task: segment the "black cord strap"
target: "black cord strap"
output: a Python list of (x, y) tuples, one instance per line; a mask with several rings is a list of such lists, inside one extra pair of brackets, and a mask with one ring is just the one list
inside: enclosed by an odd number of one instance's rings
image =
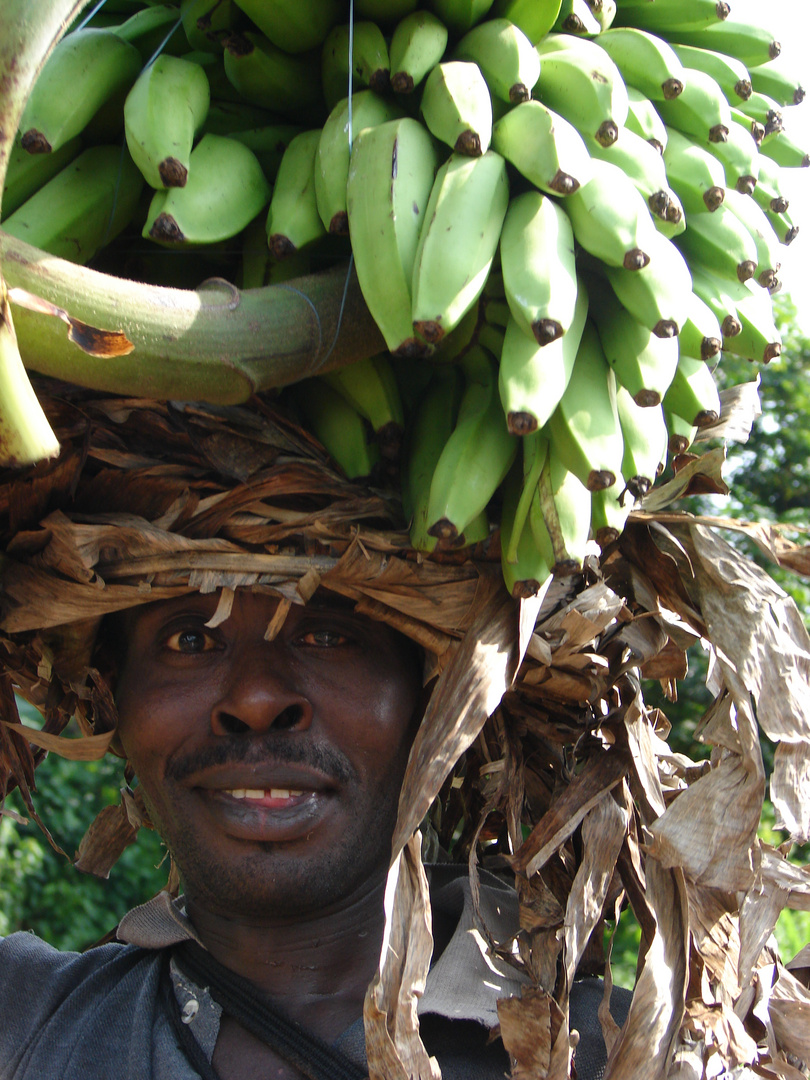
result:
[[(175, 960), (184, 973), (200, 987), (207, 987), (212, 997), (224, 1011), (310, 1080), (367, 1080), (367, 1072), (343, 1054), (277, 1011), (264, 999), (260, 998), (254, 985), (221, 964), (206, 950), (192, 940), (174, 947)], [(207, 1072), (203, 1072), (188, 1052), (186, 1036), (190, 1038), (205, 1061), (193, 1035), (179, 1017), (179, 1006), (175, 1009), (182, 1032), (178, 1032), (184, 1051), (205, 1080), (216, 1080), (216, 1074), (206, 1060)]]

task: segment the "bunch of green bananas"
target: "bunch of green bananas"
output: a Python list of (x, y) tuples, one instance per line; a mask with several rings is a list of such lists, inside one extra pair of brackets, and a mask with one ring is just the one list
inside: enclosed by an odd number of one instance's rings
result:
[(668, 453), (684, 451), (699, 428), (718, 419), (720, 402), (710, 366), (723, 350), (766, 363), (782, 350), (772, 311), (783, 248), (797, 235), (784, 192), (783, 170), (810, 165), (810, 157), (787, 134), (784, 113), (804, 95), (767, 27), (743, 21), (717, 0), (424, 0), (355, 0), (353, 24), (339, 0), (183, 0), (156, 5), (140, 0), (116, 0), (64, 36), (45, 66), (26, 107), (2, 198), (3, 230), (44, 249), (83, 263), (123, 233), (130, 251), (181, 252), (195, 263), (236, 251), (235, 284), (244, 289), (294, 277), (352, 253), (363, 295), (389, 350), (350, 368), (301, 383), (288, 393), (293, 405), (349, 476), (400, 475), (413, 546), (429, 552), (485, 540), (498, 523), (505, 580), (515, 596), (532, 595), (555, 569), (580, 565), (589, 538), (609, 542), (662, 470)]

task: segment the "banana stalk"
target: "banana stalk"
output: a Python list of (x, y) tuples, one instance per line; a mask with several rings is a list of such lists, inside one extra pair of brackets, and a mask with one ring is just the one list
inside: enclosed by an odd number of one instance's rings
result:
[[(367, 310), (353, 275), (349, 280), (341, 315), (347, 272), (341, 268), (288, 284), (241, 292), (220, 281), (193, 292), (150, 286), (111, 277), (48, 256), (24, 243), (0, 233), (0, 267), (9, 286), (21, 288), (69, 311), (70, 315), (93, 326), (122, 331), (134, 346), (130, 354), (111, 361), (88, 356), (68, 340), (59, 321), (37, 312), (17, 308), (15, 318), (20, 351), (28, 368), (87, 387), (114, 393), (232, 403), (246, 400), (253, 392), (291, 383), (320, 370), (329, 370), (380, 350), (384, 344)], [(29, 92), (50, 51), (89, 0), (56, 0), (31, 5), (30, 0), (5, 0), (0, 59), (0, 181), (1, 191), (13, 140)], [(2, 416), (0, 425), (24, 424), (24, 417)]]

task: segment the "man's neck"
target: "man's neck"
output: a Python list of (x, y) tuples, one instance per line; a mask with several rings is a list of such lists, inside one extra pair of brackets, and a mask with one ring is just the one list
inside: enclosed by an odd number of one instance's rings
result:
[(229, 917), (188, 901), (188, 913), (201, 940), (218, 961), (253, 983), (290, 1018), (330, 1042), (361, 1016), (366, 989), (378, 965), (384, 928), (383, 889), (378, 888), (334, 910), (307, 918), (264, 919)]

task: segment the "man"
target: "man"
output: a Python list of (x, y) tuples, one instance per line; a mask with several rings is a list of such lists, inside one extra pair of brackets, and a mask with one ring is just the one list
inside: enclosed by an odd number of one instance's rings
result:
[[(383, 900), (399, 792), (410, 746), (424, 708), (421, 656), (413, 643), (387, 626), (356, 614), (349, 603), (326, 594), (291, 609), (273, 638), (266, 637), (279, 600), (267, 591), (236, 590), (230, 615), (216, 625), (217, 596), (193, 592), (115, 617), (112, 627), (116, 670), (110, 672), (118, 709), (120, 744), (138, 777), (147, 807), (181, 872), (183, 899), (172, 906), (166, 894), (125, 917), (118, 934), (127, 945), (108, 945), (81, 956), (60, 954), (25, 933), (0, 941), (1, 1076), (3, 1080), (124, 1078), (252, 1080), (324, 1075), (310, 1069), (324, 1046), (337, 1055), (326, 1067), (365, 1075), (362, 1015), (366, 989), (378, 966), (385, 923)], [(498, 1041), (486, 1045), (498, 995), (518, 991), (520, 981), (501, 965), (487, 966), (474, 940), (467, 882), (455, 869), (438, 867), (436, 873), (434, 972), (422, 1003), (424, 1040), (448, 1079), (504, 1076), (509, 1060)], [(238, 1005), (188, 970), (182, 943), (191, 941), (242, 981), (253, 1001), (265, 1002), (301, 1029), (303, 1042), (292, 1051), (244, 1020)], [(601, 992), (593, 979), (572, 994), (574, 1022), (586, 1027), (580, 1077), (599, 1076), (601, 1046), (593, 1016)], [(515, 898), (495, 881), (484, 888), (484, 906), (506, 932)]]

